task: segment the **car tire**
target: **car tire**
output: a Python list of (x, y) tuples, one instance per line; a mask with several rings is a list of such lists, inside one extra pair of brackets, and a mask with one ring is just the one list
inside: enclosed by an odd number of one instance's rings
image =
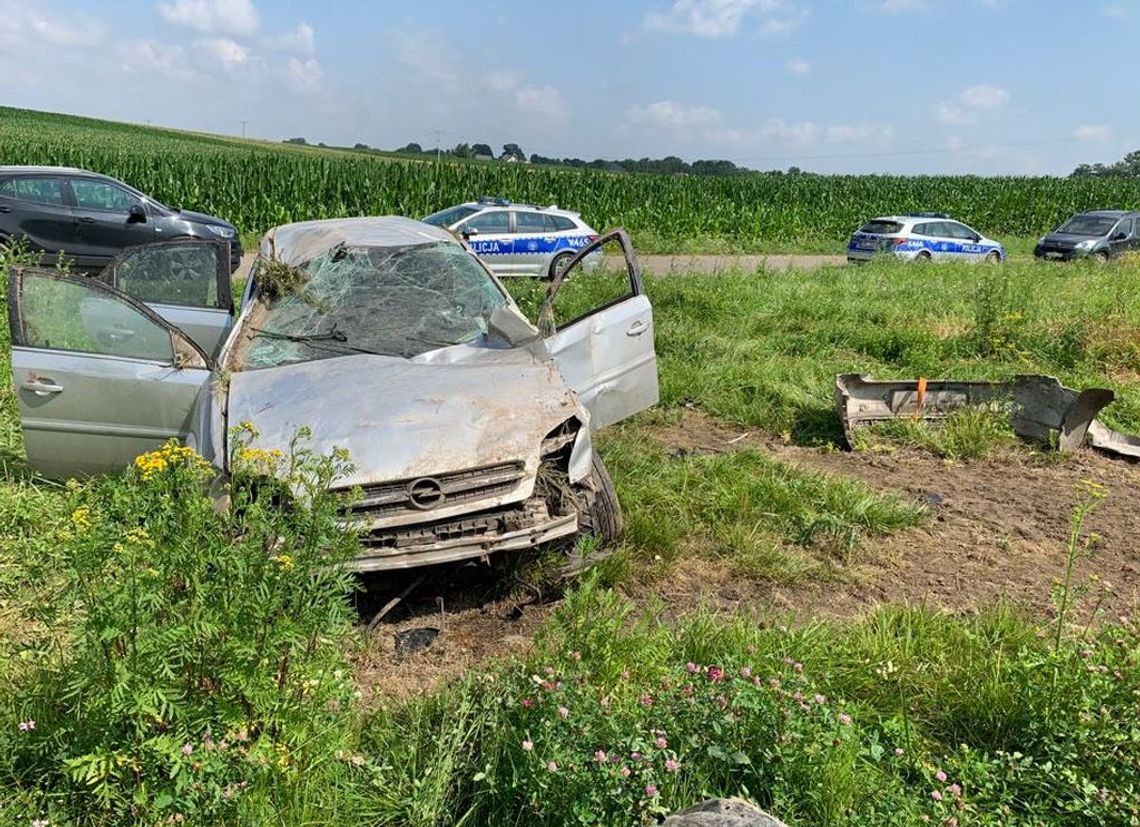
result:
[(569, 261), (573, 258), (575, 254), (571, 252), (562, 252), (555, 256), (548, 269), (548, 280), (554, 280), (564, 272)]
[(932, 257), (930, 253), (924, 251), (920, 252), (915, 256), (914, 261), (919, 264), (926, 264), (932, 262)]
[(984, 261), (988, 264), (997, 264), (1002, 262), (1002, 258), (999, 252), (995, 251), (992, 251), (986, 255)]
[(596, 538), (601, 546), (610, 545), (617, 542), (623, 534), (624, 524), (620, 503), (611, 478), (600, 456), (596, 452), (593, 457), (590, 484), (579, 488), (577, 492), (579, 517), (578, 521), (579, 535)]
[(1109, 260), (1109, 254), (1105, 251), (1097, 251), (1090, 256), (1090, 259), (1097, 264), (1106, 264)]

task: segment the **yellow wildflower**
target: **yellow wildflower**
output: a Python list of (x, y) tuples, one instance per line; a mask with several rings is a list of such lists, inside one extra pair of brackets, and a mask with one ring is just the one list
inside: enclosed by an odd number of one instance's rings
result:
[(71, 515), (71, 521), (77, 528), (82, 529), (90, 527), (90, 507), (82, 506), (73, 511)]
[(273, 562), (277, 563), (279, 567), (282, 571), (289, 571), (293, 569), (295, 564), (290, 555), (282, 554), (271, 558)]
[(126, 536), (127, 541), (133, 544), (144, 546), (149, 546), (153, 547), (154, 541), (150, 538), (148, 533), (144, 527), (137, 527), (129, 530)]

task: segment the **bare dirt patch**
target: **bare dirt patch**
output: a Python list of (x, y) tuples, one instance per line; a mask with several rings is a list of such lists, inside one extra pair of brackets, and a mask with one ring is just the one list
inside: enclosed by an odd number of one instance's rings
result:
[[(948, 462), (923, 452), (901, 450), (890, 455), (819, 450), (791, 445), (770, 434), (738, 429), (688, 408), (678, 422), (656, 428), (651, 435), (671, 452), (723, 453), (753, 448), (797, 466), (859, 479), (877, 491), (913, 498), (928, 506), (932, 518), (921, 527), (865, 542), (860, 561), (835, 580), (784, 585), (733, 575), (728, 566), (700, 559), (682, 559), (664, 577), (630, 582), (623, 586), (633, 597), (661, 600), (667, 616), (684, 614), (698, 605), (718, 612), (767, 618), (786, 616), (790, 622), (807, 622), (814, 618), (851, 618), (881, 603), (909, 603), (960, 612), (977, 611), (1005, 599), (1048, 618), (1050, 589), (1062, 572), (1076, 485), (1087, 479), (1106, 485), (1109, 494), (1085, 525), (1101, 539), (1093, 556), (1081, 563), (1076, 574), (1082, 582), (1094, 574), (1112, 585), (1112, 592), (1091, 591), (1082, 608), (1086, 617), (1098, 605), (1108, 618), (1136, 609), (1140, 594), (1140, 467), (1088, 451), (1050, 458), (1021, 447), (983, 460)], [(527, 653), (535, 634), (555, 608), (506, 574), (470, 571), (429, 576), (367, 639), (357, 658), (357, 675), (367, 703), (384, 704), (422, 694), (492, 659)], [(388, 579), (367, 581), (359, 613), (364, 624), (402, 584)], [(396, 655), (396, 635), (418, 627), (440, 628), (440, 636), (427, 649), (407, 656)]]
[[(866, 543), (864, 562), (853, 569), (847, 582), (788, 586), (757, 586), (741, 598), (799, 614), (848, 617), (876, 603), (919, 603), (957, 611), (978, 610), (1003, 598), (1039, 611), (1048, 609), (1051, 584), (1061, 574), (1076, 486), (1087, 479), (1106, 486), (1109, 493), (1084, 526), (1101, 537), (1093, 556), (1081, 563), (1076, 573), (1082, 581), (1094, 575), (1113, 588), (1103, 599), (1102, 609), (1116, 613), (1132, 610), (1140, 598), (1140, 467), (1087, 450), (1071, 455), (1049, 457), (1016, 448), (985, 459), (949, 462), (923, 452), (902, 450), (888, 455), (811, 449), (791, 445), (771, 436), (733, 428), (688, 409), (679, 422), (659, 429), (653, 436), (670, 450), (702, 453), (727, 452), (752, 447), (795, 465), (860, 479), (877, 491), (915, 498), (931, 510), (931, 518), (924, 526)], [(723, 597), (725, 585), (714, 582), (708, 585)], [(716, 573), (702, 568), (702, 581)], [(729, 586), (729, 597), (739, 590)]]

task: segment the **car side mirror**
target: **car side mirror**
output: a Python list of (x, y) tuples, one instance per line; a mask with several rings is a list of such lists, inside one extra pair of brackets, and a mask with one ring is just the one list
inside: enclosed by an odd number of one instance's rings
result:
[(462, 237), (466, 239), (479, 234), (479, 230), (476, 228), (464, 228), (461, 232)]
[(128, 223), (145, 223), (147, 219), (146, 211), (140, 204), (132, 204), (128, 210)]

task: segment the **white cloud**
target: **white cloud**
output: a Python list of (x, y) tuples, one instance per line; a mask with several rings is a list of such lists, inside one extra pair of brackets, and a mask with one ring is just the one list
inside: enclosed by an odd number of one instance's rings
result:
[(315, 31), (310, 24), (302, 22), (293, 30), (279, 35), (265, 37), (264, 43), (269, 49), (291, 52), (301, 55), (310, 57), (315, 54)]
[(786, 62), (786, 69), (790, 74), (798, 76), (803, 76), (807, 75), (812, 71), (813, 65), (810, 61), (803, 59), (793, 59)]
[(964, 125), (976, 122), (981, 113), (997, 111), (1005, 107), (1010, 99), (1010, 94), (1004, 88), (990, 84), (980, 84), (965, 89), (952, 99), (942, 101), (934, 107), (934, 117), (941, 123), (949, 125)]
[(286, 65), (285, 72), (286, 81), (293, 90), (301, 93), (308, 94), (320, 91), (323, 81), (323, 70), (316, 58), (301, 59), (297, 57), (290, 57)]
[(799, 24), (802, 18), (787, 0), (675, 0), (667, 10), (650, 11), (643, 17), (643, 27), (648, 30), (691, 34), (701, 37), (713, 39), (735, 35), (740, 29), (745, 18), (752, 15), (762, 18), (759, 31), (765, 34), (785, 34)]
[(687, 106), (671, 100), (664, 100), (641, 106), (632, 106), (626, 110), (626, 118), (629, 123), (636, 125), (643, 125), (672, 130), (685, 130), (702, 127), (708, 127), (718, 124), (722, 118), (720, 112), (714, 109), (702, 106)]
[(0, 43), (14, 47), (40, 43), (52, 46), (73, 48), (97, 46), (106, 38), (106, 28), (100, 23), (80, 15), (58, 16), (34, 7), (28, 2), (0, 0)]
[(145, 39), (122, 42), (117, 48), (121, 67), (125, 72), (146, 75), (157, 73), (172, 80), (185, 81), (192, 80), (196, 76), (190, 67), (183, 47), (176, 44), (166, 44), (158, 41)]
[(919, 11), (924, 11), (929, 8), (929, 4), (928, 0), (879, 0), (873, 8), (877, 11), (886, 14), (898, 14)]
[(878, 145), (884, 144), (893, 140), (896, 134), (895, 128), (891, 124), (864, 122), (850, 125), (831, 125), (826, 131), (826, 141), (833, 143), (854, 143), (861, 144), (870, 143)]
[(396, 61), (411, 73), (413, 79), (426, 85), (450, 88), (460, 83), (464, 76), (456, 51), (440, 34), (433, 32), (402, 30), (394, 33)]
[(169, 2), (158, 2), (157, 7), (159, 15), (169, 23), (194, 29), (203, 33), (212, 34), (249, 35), (258, 31), (260, 23), (259, 13), (251, 0), (169, 0)]
[(767, 138), (804, 147), (814, 144), (818, 136), (819, 128), (812, 122), (808, 121), (796, 123), (790, 123), (779, 117), (770, 119), (766, 122), (760, 132), (761, 138)]
[(1108, 125), (1083, 125), (1075, 129), (1073, 133), (1074, 138), (1082, 141), (1095, 142), (1104, 142), (1112, 139), (1114, 132)]
[(517, 109), (521, 112), (539, 116), (552, 121), (565, 120), (569, 115), (569, 108), (560, 91), (549, 83), (541, 86), (527, 85), (518, 89), (515, 94), (515, 102)]
[(1129, 17), (1128, 9), (1124, 6), (1120, 4), (1110, 4), (1103, 9), (1103, 15), (1112, 19), (1123, 19)]
[(195, 41), (194, 46), (196, 51), (204, 64), (210, 68), (219, 68), (227, 72), (235, 72), (247, 65), (250, 55), (247, 49), (233, 40), (226, 38), (212, 38)]

